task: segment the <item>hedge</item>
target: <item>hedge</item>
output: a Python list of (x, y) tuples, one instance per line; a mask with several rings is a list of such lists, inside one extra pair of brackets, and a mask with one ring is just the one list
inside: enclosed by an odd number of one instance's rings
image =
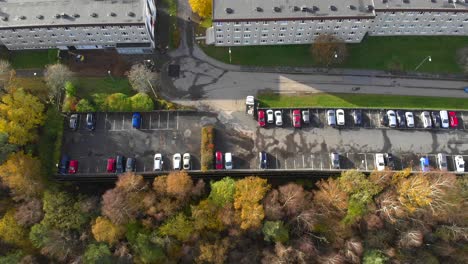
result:
[(214, 138), (215, 134), (214, 127), (212, 126), (204, 126), (206, 127), (202, 127), (201, 144), (201, 171), (205, 171), (213, 169), (214, 161)]
[(150, 96), (144, 93), (138, 93), (130, 98), (131, 104), (133, 111), (152, 111), (154, 108), (154, 103)]
[(122, 93), (115, 93), (110, 95), (105, 99), (106, 110), (111, 111), (132, 111), (132, 107), (131, 102), (128, 96)]

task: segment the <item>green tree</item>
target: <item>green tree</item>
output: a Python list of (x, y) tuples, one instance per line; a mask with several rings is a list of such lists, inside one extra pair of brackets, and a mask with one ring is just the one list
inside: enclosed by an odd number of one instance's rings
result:
[(48, 235), (50, 231), (50, 228), (41, 223), (39, 223), (32, 226), (30, 231), (29, 234), (29, 239), (35, 248), (42, 248), (46, 243), (48, 239)]
[(19, 250), (11, 252), (4, 256), (0, 256), (0, 264), (9, 264), (20, 263), (20, 262), (23, 258), (25, 255), (25, 253), (23, 251)]
[(70, 97), (75, 97), (76, 95), (76, 88), (72, 82), (68, 81), (65, 83), (65, 87), (66, 95)]
[(80, 230), (88, 220), (90, 216), (83, 212), (80, 200), (74, 197), (70, 194), (64, 192), (52, 191), (45, 191), (43, 201), (43, 208), (45, 215), (42, 223), (53, 228), (56, 228), (60, 230), (69, 230), (71, 229)]
[(9, 143), (8, 135), (5, 133), (0, 133), (0, 164), (3, 164), (7, 158), (11, 153), (16, 151), (18, 150), (18, 146)]
[(96, 108), (86, 99), (81, 99), (76, 105), (76, 111), (81, 112), (92, 112), (96, 111)]
[(219, 207), (214, 204), (211, 200), (207, 199), (202, 201), (196, 206), (191, 206), (193, 225), (196, 230), (206, 230), (204, 229), (220, 231), (224, 229), (224, 225), (218, 215), (219, 213)]
[(363, 260), (363, 264), (383, 264), (387, 263), (388, 259), (381, 251), (377, 250), (369, 250), (364, 253)]
[(108, 111), (131, 111), (131, 102), (128, 96), (122, 93), (115, 93), (108, 96), (105, 101), (105, 104)]
[(139, 93), (129, 98), (131, 102), (132, 107), (132, 111), (150, 111), (154, 110), (154, 103), (150, 96), (144, 93)]
[(263, 226), (262, 231), (263, 232), (265, 241), (277, 242), (286, 243), (289, 239), (289, 234), (287, 229), (284, 225), (282, 221), (265, 221)]
[(4, 241), (11, 244), (21, 247), (28, 247), (30, 244), (27, 237), (27, 230), (17, 223), (15, 216), (15, 209), (13, 208), (8, 210), (0, 221), (0, 238)]
[(229, 177), (226, 177), (221, 180), (217, 181), (213, 181), (210, 183), (211, 187), (211, 191), (209, 197), (209, 199), (215, 203), (217, 205), (222, 207), (223, 206), (229, 203), (233, 203), (234, 199), (235, 187), (235, 180)]
[(13, 91), (1, 97), (0, 106), (0, 132), (8, 134), (10, 143), (19, 145), (23, 145), (36, 139), (37, 135), (36, 128), (44, 123), (44, 106), (37, 97), (26, 93), (23, 89), (14, 89)]
[(135, 240), (135, 243), (131, 244), (132, 247), (138, 255), (139, 260), (143, 263), (165, 263), (166, 259), (163, 249), (159, 246), (151, 242), (151, 238), (149, 234), (138, 233)]
[(86, 249), (86, 250), (84, 254), (84, 259), (83, 259), (85, 264), (104, 264), (109, 263), (109, 264), (113, 263), (112, 258), (112, 256), (109, 247), (105, 244), (90, 244)]
[(173, 236), (179, 240), (183, 242), (188, 241), (192, 234), (194, 230), (193, 224), (183, 213), (179, 213), (179, 214), (172, 218), (166, 221), (163, 225), (159, 227), (159, 234), (165, 236)]

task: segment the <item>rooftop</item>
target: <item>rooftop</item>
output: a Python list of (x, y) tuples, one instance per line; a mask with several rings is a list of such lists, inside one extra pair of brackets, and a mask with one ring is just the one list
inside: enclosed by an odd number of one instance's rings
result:
[(438, 9), (447, 9), (455, 11), (456, 10), (468, 10), (468, 0), (374, 0), (376, 10), (377, 9), (406, 9), (417, 10)]
[(0, 28), (5, 27), (51, 26), (64, 25), (108, 24), (114, 24), (139, 23), (143, 22), (143, 10), (144, 12), (143, 0), (0, 0)]

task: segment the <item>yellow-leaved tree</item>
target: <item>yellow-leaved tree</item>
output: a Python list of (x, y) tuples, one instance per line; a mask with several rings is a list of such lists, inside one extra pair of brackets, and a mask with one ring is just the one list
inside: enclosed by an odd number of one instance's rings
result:
[(97, 217), (93, 226), (92, 227), (92, 232), (95, 239), (99, 242), (105, 242), (109, 244), (110, 245), (112, 245), (118, 242), (118, 240), (122, 238), (125, 232), (125, 228), (119, 225), (114, 224), (108, 219), (104, 217), (98, 216), (100, 217)]
[(263, 207), (260, 203), (269, 189), (270, 187), (267, 182), (267, 180), (256, 177), (248, 177), (243, 179), (236, 182), (235, 186), (234, 203), (234, 207), (238, 212), (240, 216), (241, 224), (241, 229), (258, 229), (261, 225), (264, 218), (264, 211)]
[(189, 0), (189, 3), (193, 11), (194, 12), (198, 14), (201, 18), (206, 18), (211, 17), (212, 13), (212, 0)]

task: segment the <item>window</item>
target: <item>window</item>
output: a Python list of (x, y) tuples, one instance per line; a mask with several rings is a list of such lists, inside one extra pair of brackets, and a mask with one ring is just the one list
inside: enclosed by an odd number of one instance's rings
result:
[(236, 44), (240, 44), (240, 40), (234, 40), (235, 45)]
[(242, 37), (246, 38), (250, 38), (251, 35), (249, 34), (244, 34), (244, 36)]
[(240, 32), (240, 28), (235, 28), (235, 32)]
[(245, 25), (250, 25), (252, 23), (250, 22), (245, 22)]
[(279, 39), (278, 42), (279, 43), (283, 43), (285, 41), (283, 39)]
[(300, 23), (301, 24), (305, 24), (305, 20), (301, 20)]
[(217, 43), (219, 44), (223, 44), (223, 40), (218, 40)]
[(217, 27), (218, 26), (222, 26), (222, 22), (216, 22)]
[(268, 25), (269, 24), (268, 21), (263, 21), (263, 25)]
[(219, 38), (223, 38), (223, 34), (217, 34), (216, 37)]
[(245, 28), (244, 31), (249, 32), (250, 32), (250, 28)]
[(286, 29), (286, 27), (282, 27), (281, 26), (280, 31), (285, 31)]
[(240, 22), (234, 22), (234, 25), (240, 25)]
[(267, 43), (267, 40), (263, 39), (262, 38), (261, 43)]
[(129, 34), (126, 32), (122, 32), (122, 35), (127, 36)]
[(249, 44), (249, 40), (244, 40), (244, 44)]
[(278, 36), (280, 37), (284, 37), (284, 33), (279, 33)]
[(260, 36), (263, 38), (268, 37), (268, 34), (265, 33)]
[[(222, 29), (218, 28), (215, 30), (218, 32), (222, 32)], [(142, 31), (142, 33), (143, 33), (143, 32)]]
[(295, 33), (297, 34), (295, 35), (299, 37), (303, 35), (302, 34), (301, 32), (297, 32), (299, 33)]

